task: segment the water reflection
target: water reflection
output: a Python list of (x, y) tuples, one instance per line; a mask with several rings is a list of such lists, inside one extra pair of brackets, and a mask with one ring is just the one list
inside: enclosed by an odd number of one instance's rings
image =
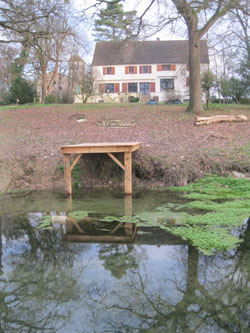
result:
[[(58, 224), (54, 230), (39, 230), (35, 227), (38, 223), (41, 216), (53, 211), (52, 215), (59, 215), (52, 206), (42, 212), (27, 210), (17, 214), (12, 210), (0, 215), (0, 332), (168, 332), (248, 332), (250, 324), (250, 226), (246, 229), (244, 242), (235, 250), (209, 257), (204, 256), (195, 249), (170, 238), (161, 230), (151, 229), (134, 237), (133, 243), (107, 243), (103, 244), (92, 239), (93, 244), (63, 242), (64, 237), (71, 235), (82, 236), (95, 236), (88, 225), (95, 220), (78, 223), (78, 229), (73, 221), (64, 225)], [(123, 224), (112, 224), (101, 228), (103, 234), (98, 236), (123, 237), (133, 237), (136, 226)], [(70, 212), (62, 206), (60, 212), (62, 216)], [(88, 204), (81, 202), (85, 209)], [(133, 206), (129, 205), (131, 214)]]

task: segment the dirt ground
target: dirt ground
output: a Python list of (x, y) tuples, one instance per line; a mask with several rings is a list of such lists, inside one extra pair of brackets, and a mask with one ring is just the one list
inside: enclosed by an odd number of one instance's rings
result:
[[(131, 104), (127, 105), (111, 105), (102, 104), (82, 106), (63, 105), (0, 110), (0, 192), (19, 189), (63, 188), (63, 175), (60, 166), (62, 159), (60, 145), (94, 142), (115, 142), (138, 141), (142, 142), (142, 148), (133, 155), (133, 180), (136, 186), (145, 186), (149, 187), (181, 185), (200, 177), (209, 172), (220, 174), (239, 172), (247, 175), (250, 170), (250, 108), (229, 108), (221, 110), (207, 112), (206, 115), (221, 114), (243, 114), (247, 116), (249, 121), (240, 123), (223, 123), (198, 127), (194, 125), (194, 115), (186, 113), (184, 106)], [(76, 176), (79, 186), (113, 186), (122, 184), (122, 174), (118, 167), (106, 156), (88, 156), (82, 158), (78, 172)], [(86, 121), (78, 122), (82, 117)]]

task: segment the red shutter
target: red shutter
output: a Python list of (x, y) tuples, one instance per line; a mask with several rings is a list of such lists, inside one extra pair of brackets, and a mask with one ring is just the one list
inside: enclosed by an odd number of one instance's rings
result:
[(150, 64), (149, 69), (149, 73), (152, 73), (152, 66)]
[(186, 87), (189, 87), (189, 77), (186, 77)]
[(134, 74), (137, 74), (137, 66), (134, 66)]
[(171, 65), (171, 70), (174, 71), (176, 70), (176, 65), (174, 64)]
[(162, 65), (157, 65), (157, 71), (162, 71)]
[(119, 93), (120, 92), (119, 85), (120, 87), (119, 83), (115, 83), (114, 86), (114, 91), (115, 93)]
[(99, 93), (102, 93), (100, 94), (104, 93), (104, 84), (99, 84)]
[(139, 73), (142, 74), (143, 72), (143, 67), (141, 66), (139, 66)]
[(125, 74), (129, 74), (129, 67), (127, 66), (125, 66)]
[(155, 82), (150, 82), (150, 92), (155, 92)]
[(115, 67), (112, 67), (112, 75), (116, 74), (115, 73)]
[(128, 84), (126, 83), (122, 83), (122, 91), (123, 93), (127, 93), (128, 91)]
[(107, 73), (107, 68), (105, 67), (103, 67), (103, 75), (106, 75)]

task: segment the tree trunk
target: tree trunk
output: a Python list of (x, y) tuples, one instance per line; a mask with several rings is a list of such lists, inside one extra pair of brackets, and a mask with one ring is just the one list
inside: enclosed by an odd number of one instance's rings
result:
[(189, 104), (187, 110), (189, 112), (193, 112), (198, 115), (202, 114), (203, 110), (202, 101), (201, 80), (200, 73), (200, 39), (198, 31), (197, 31), (195, 22), (191, 23), (188, 28), (189, 40), (189, 57), (190, 79), (190, 97)]
[(47, 94), (47, 78), (46, 67), (44, 66), (43, 65), (41, 69), (42, 75), (42, 102), (44, 102), (44, 100)]
[(204, 125), (209, 125), (214, 123), (227, 122), (244, 122), (248, 121), (248, 118), (244, 115), (214, 115), (216, 116), (206, 117), (196, 117), (195, 121), (195, 125), (197, 126)]

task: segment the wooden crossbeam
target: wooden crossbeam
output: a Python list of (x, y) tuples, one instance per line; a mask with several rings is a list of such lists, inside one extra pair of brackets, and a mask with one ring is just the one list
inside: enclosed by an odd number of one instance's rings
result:
[(107, 153), (108, 156), (117, 164), (125, 171), (125, 166), (111, 153)]
[(72, 171), (74, 167), (78, 162), (83, 154), (81, 153), (82, 154), (78, 154), (78, 155), (72, 164), (70, 168), (70, 171)]

